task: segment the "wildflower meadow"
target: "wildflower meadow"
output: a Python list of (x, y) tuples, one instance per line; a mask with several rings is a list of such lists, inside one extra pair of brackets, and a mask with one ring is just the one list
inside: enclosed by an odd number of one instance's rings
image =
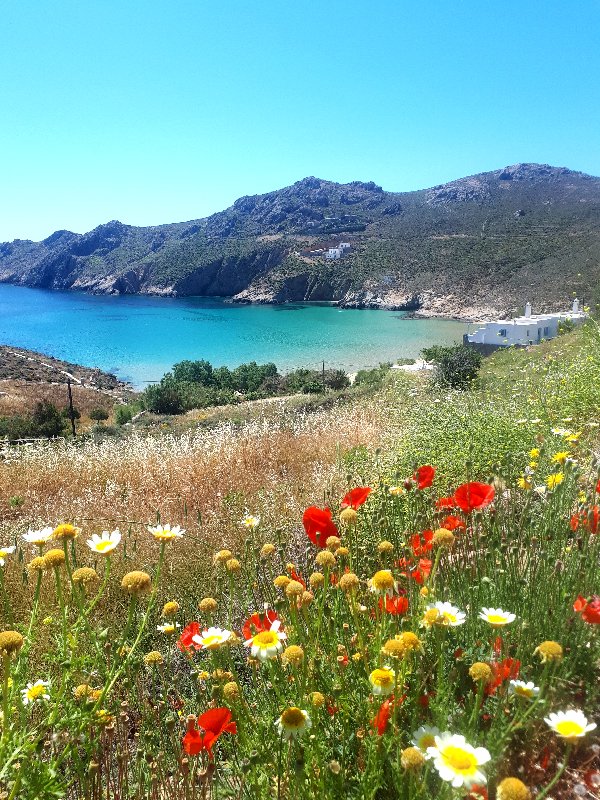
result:
[[(437, 440), (429, 451), (440, 458), (414, 461), (445, 418), (464, 413), (478, 398), (403, 385), (403, 404), (415, 401), (412, 419), (431, 420), (385, 452), (349, 441), (330, 469), (298, 475), (287, 504), (270, 504), (269, 495), (246, 495), (235, 504), (235, 532), (225, 527), (220, 541), (217, 505), (209, 529), (201, 514), (160, 515), (106, 526), (78, 512), (32, 525), (23, 511), (4, 524), (0, 548), (2, 723), (0, 738), (0, 791), (3, 798), (159, 799), (254, 798), (305, 800), (341, 797), (378, 800), (532, 800), (597, 797), (600, 785), (598, 730), (600, 638), (600, 486), (592, 401), (572, 409), (566, 396), (540, 408), (556, 378), (554, 367), (528, 389), (524, 424), (509, 403), (480, 427), (492, 440), (454, 439), (452, 464)], [(566, 372), (575, 385), (581, 372), (595, 376), (599, 365), (578, 355)], [(8, 467), (21, 482), (13, 492), (28, 492), (26, 460)], [(479, 408), (495, 405), (487, 386)], [(127, 500), (115, 489), (114, 502), (122, 513)], [(281, 481), (290, 479), (280, 462)]]

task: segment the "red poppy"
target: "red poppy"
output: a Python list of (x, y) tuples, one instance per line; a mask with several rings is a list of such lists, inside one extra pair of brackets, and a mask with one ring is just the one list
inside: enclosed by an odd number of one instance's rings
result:
[(437, 509), (450, 508), (455, 508), (456, 504), (453, 496), (448, 497), (443, 497), (438, 499), (435, 504)]
[(425, 465), (418, 468), (415, 472), (413, 478), (417, 483), (417, 488), (421, 490), (431, 486), (436, 472), (435, 468), (429, 465)]
[(384, 734), (392, 714), (393, 708), (402, 704), (408, 695), (405, 694), (395, 700), (393, 695), (383, 701), (371, 723), (372, 727), (376, 730), (379, 736)]
[(466, 526), (463, 520), (458, 517), (454, 515), (447, 515), (441, 524), (442, 528), (452, 531), (457, 530), (466, 530)]
[(488, 800), (489, 796), (486, 787), (477, 784), (473, 784), (468, 794), (466, 795), (465, 800)]
[(256, 613), (253, 614), (247, 619), (242, 627), (242, 633), (245, 641), (251, 639), (258, 633), (271, 630), (273, 623), (278, 620), (277, 613), (273, 610), (267, 610), (264, 614)]
[(600, 519), (600, 510), (599, 506), (595, 505), (591, 509), (581, 511), (580, 513), (572, 515), (570, 522), (570, 526), (573, 531), (577, 531), (580, 524), (594, 534), (598, 533), (598, 527)]
[(589, 624), (600, 624), (600, 595), (593, 595), (590, 601), (586, 600), (583, 596), (579, 595), (573, 605), (573, 609), (577, 612), (581, 614), (582, 619)]
[(411, 545), (415, 556), (419, 557), (430, 551), (433, 547), (433, 537), (434, 535), (432, 530), (425, 530), (422, 535), (416, 534), (411, 537)]
[(338, 536), (338, 530), (332, 519), (332, 513), (329, 508), (321, 509), (312, 505), (304, 511), (303, 518), (303, 524), (308, 537), (314, 544), (321, 548), (326, 547), (326, 540), (331, 536)]
[(342, 509), (349, 507), (356, 510), (365, 503), (372, 490), (370, 487), (357, 487), (346, 494), (342, 501), (341, 506)]
[(494, 695), (497, 689), (504, 681), (517, 679), (520, 671), (520, 661), (510, 658), (506, 658), (500, 662), (492, 661), (489, 665), (492, 670), (493, 676), (492, 681), (485, 686), (485, 695)]
[(417, 564), (414, 564), (406, 558), (403, 558), (396, 561), (396, 566), (397, 566), (408, 571), (400, 573), (402, 577), (409, 577), (414, 580), (419, 585), (423, 584), (424, 580), (428, 578), (431, 572), (433, 562), (429, 559), (424, 558), (420, 558)]
[(501, 636), (497, 636), (494, 641), (493, 645), (493, 649), (494, 653), (496, 656), (500, 656), (502, 652), (503, 644), (503, 639)]
[(306, 583), (303, 579), (300, 574), (296, 572), (296, 571), (293, 567), (289, 569), (288, 570), (291, 579), (296, 581), (299, 582), (306, 590)]
[(393, 615), (405, 614), (408, 610), (409, 604), (408, 598), (402, 595), (395, 595), (392, 597), (386, 596), (384, 604), (384, 598), (380, 596), (378, 603), (380, 610)]
[(212, 758), (212, 748), (222, 733), (228, 732), (233, 734), (237, 733), (237, 727), (235, 722), (231, 721), (232, 714), (228, 708), (215, 708), (206, 712), (197, 718), (197, 728), (195, 719), (188, 722), (188, 730), (183, 739), (183, 745), (185, 752), (189, 755), (198, 755), (201, 751), (206, 750)]
[(201, 635), (201, 625), (197, 622), (190, 622), (183, 630), (177, 642), (177, 646), (180, 650), (189, 654), (192, 648), (196, 650), (202, 649), (202, 645), (198, 644), (193, 641), (193, 637), (197, 635)]
[(333, 703), (332, 702), (328, 702), (326, 706), (326, 710), (330, 717), (336, 716), (334, 715), (339, 712), (339, 707)]
[(600, 493), (600, 479), (599, 479), (596, 485), (595, 489), (596, 493)]
[(469, 482), (458, 487), (454, 494), (453, 499), (463, 512), (470, 513), (474, 510), (486, 507), (493, 501), (495, 494), (493, 486), (484, 483), (474, 482)]

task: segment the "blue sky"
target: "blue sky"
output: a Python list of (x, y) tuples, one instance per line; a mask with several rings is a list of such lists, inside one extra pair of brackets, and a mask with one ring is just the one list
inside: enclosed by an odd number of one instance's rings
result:
[(241, 195), (266, 192), (311, 175), (336, 181), (373, 180), (389, 190), (412, 190), (521, 161), (545, 162), (600, 175), (600, 4), (595, 0), (560, 1), (406, 0), (255, 0), (251, 3), (198, 0), (28, 0), (6, 0), (0, 6), (0, 154), (0, 242), (16, 238), (40, 239), (63, 227), (80, 233), (112, 218), (140, 226), (192, 219), (223, 209)]

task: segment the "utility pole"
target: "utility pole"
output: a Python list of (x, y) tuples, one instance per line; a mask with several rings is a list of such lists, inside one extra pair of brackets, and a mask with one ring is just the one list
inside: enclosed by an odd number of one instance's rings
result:
[(76, 437), (75, 418), (72, 395), (71, 384), (70, 379), (67, 382), (68, 393), (69, 407), (69, 414), (71, 422), (72, 432), (73, 437)]

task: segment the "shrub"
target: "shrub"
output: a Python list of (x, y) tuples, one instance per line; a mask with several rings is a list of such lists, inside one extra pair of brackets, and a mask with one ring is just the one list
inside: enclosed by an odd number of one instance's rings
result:
[(181, 414), (184, 409), (184, 402), (181, 387), (172, 380), (163, 378), (161, 383), (148, 386), (143, 394), (143, 401), (146, 409), (157, 414)]
[(106, 421), (109, 417), (109, 415), (105, 408), (98, 407), (91, 410), (89, 414), (91, 419), (97, 422)]
[(114, 413), (115, 421), (116, 425), (121, 426), (130, 422), (131, 422), (133, 415), (132, 409), (128, 406), (117, 406)]
[(439, 383), (452, 388), (461, 389), (466, 389), (477, 376), (482, 360), (482, 355), (477, 350), (461, 345), (448, 346), (435, 346), (423, 349), (422, 354), (427, 361), (433, 361), (436, 367), (435, 376)]
[(65, 419), (55, 405), (45, 400), (36, 403), (32, 418), (32, 436), (53, 438), (63, 434), (65, 425)]

